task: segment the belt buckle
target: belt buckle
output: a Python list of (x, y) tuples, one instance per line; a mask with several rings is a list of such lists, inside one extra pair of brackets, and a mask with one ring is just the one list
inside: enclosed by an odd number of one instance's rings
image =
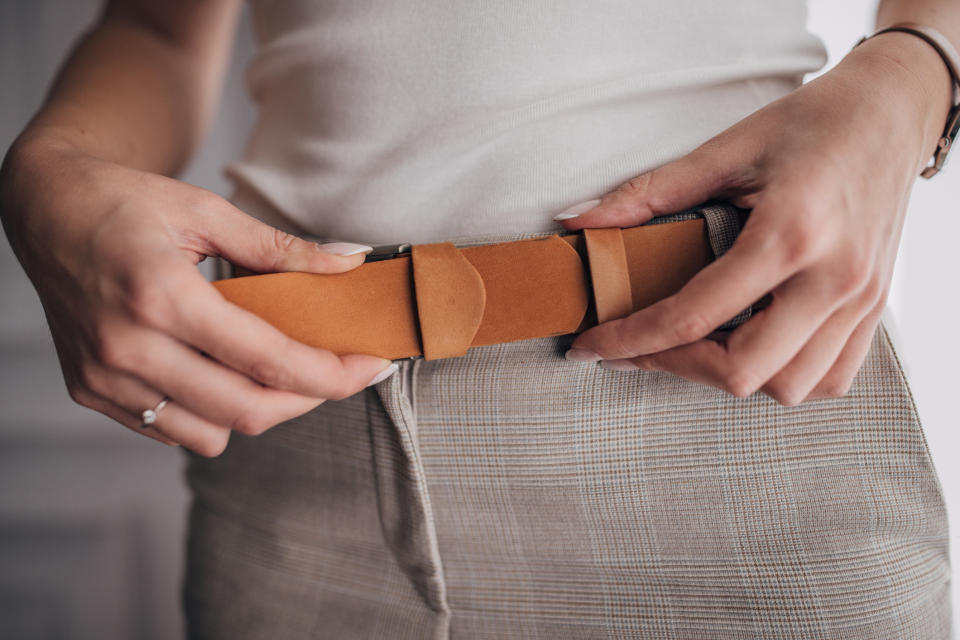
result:
[(378, 245), (374, 246), (372, 251), (366, 255), (366, 262), (372, 262), (396, 258), (405, 255), (409, 255), (412, 245), (412, 243), (401, 243)]

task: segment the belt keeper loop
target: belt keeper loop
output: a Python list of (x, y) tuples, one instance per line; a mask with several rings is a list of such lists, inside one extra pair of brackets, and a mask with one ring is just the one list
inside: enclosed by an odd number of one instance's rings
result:
[(621, 228), (611, 228), (584, 228), (583, 233), (586, 246), (596, 313), (598, 323), (625, 317), (634, 311), (631, 283)]
[(411, 246), (411, 265), (423, 356), (425, 360), (430, 360), (464, 355), (470, 346), (483, 317), (486, 300), (486, 292), (482, 278), (473, 266), (451, 242), (432, 243)]

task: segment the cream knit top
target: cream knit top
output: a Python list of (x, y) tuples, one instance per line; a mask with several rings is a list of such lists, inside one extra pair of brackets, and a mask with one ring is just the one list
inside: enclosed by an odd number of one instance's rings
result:
[(507, 236), (560, 229), (551, 216), (576, 204), (599, 197), (630, 178), (679, 157), (748, 114), (799, 86), (804, 74), (823, 66), (826, 56), (822, 43), (807, 31), (804, 0), (251, 0), (258, 51), (247, 71), (247, 87), (260, 112), (242, 158), (225, 168), (237, 188), (233, 200), (250, 214), (287, 229), (367, 244)]

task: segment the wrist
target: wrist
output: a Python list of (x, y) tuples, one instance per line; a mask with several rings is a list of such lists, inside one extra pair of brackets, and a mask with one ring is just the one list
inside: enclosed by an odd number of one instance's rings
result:
[(942, 135), (954, 100), (955, 90), (953, 81), (946, 63), (935, 48), (914, 34), (893, 31), (878, 34), (861, 43), (844, 59), (845, 63), (862, 65), (869, 70), (870, 81), (879, 85), (884, 93), (900, 105), (899, 119), (915, 118), (914, 123), (920, 133), (920, 142), (922, 151), (921, 166), (926, 166)]
[[(85, 194), (75, 187), (84, 180), (78, 178), (70, 168), (89, 155), (54, 132), (27, 129), (9, 148), (0, 169), (0, 217), (9, 242), (22, 262), (27, 252), (43, 237), (52, 238), (47, 233), (63, 225), (67, 218), (77, 209)], [(71, 206), (64, 208), (61, 202), (72, 202)]]

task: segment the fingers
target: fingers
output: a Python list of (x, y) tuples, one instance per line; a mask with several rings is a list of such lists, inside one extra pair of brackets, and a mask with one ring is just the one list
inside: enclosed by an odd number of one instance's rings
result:
[(155, 422), (144, 428), (140, 419), (140, 413), (143, 409), (155, 407), (163, 396), (135, 380), (118, 376), (118, 389), (116, 395), (121, 398), (122, 406), (131, 413), (136, 412), (135, 417), (137, 424), (134, 428), (143, 431), (153, 429), (166, 438), (202, 456), (213, 457), (220, 455), (226, 448), (232, 431), (228, 428), (205, 420), (181, 406), (172, 397), (158, 413)]
[[(328, 398), (343, 399), (397, 368), (388, 360), (371, 356), (355, 355), (341, 357), (294, 341), (258, 317), (226, 302), (194, 269), (179, 273), (171, 269), (164, 278), (138, 278), (124, 297), (124, 316), (101, 323), (82, 359), (92, 363), (83, 366), (85, 386), (136, 416), (145, 409), (156, 405), (160, 391), (174, 399), (153, 427), (167, 437), (203, 455), (217, 455), (226, 445), (230, 429), (254, 436), (277, 424), (307, 412)], [(134, 378), (155, 392), (145, 392), (142, 388), (117, 391), (118, 379)], [(196, 347), (213, 356), (206, 357), (176, 336), (192, 338)], [(117, 416), (126, 425), (131, 418)]]
[(132, 376), (98, 367), (89, 368), (85, 377), (88, 395), (98, 399), (98, 405), (90, 407), (105, 414), (136, 432), (173, 444), (179, 444), (203, 456), (218, 456), (227, 445), (230, 429), (202, 418), (178, 404), (173, 397), (157, 414), (156, 421), (146, 428), (142, 427), (142, 412), (156, 406), (166, 395), (147, 385)]
[(366, 254), (373, 250), (371, 246), (342, 242), (319, 245), (265, 224), (246, 214), (221, 199), (214, 207), (208, 207), (210, 214), (201, 218), (207, 243), (213, 252), (233, 263), (259, 273), (290, 271), (301, 271), (317, 273), (335, 273), (350, 270), (363, 263)]
[(139, 415), (135, 415), (104, 398), (90, 392), (72, 392), (73, 399), (80, 405), (103, 414), (126, 427), (135, 433), (163, 443), (169, 446), (177, 446), (178, 443), (168, 438), (152, 427), (142, 428)]
[(747, 159), (728, 137), (719, 137), (711, 140), (684, 157), (632, 179), (602, 198), (597, 205), (583, 212), (570, 211), (553, 218), (570, 230), (593, 227), (632, 226), (640, 224), (655, 216), (676, 212), (701, 203), (724, 192), (736, 170), (747, 165)]
[[(185, 273), (169, 273), (163, 278), (141, 277), (133, 291), (126, 295), (128, 311), (135, 322), (192, 346), (231, 368), (267, 386), (315, 398), (336, 399), (344, 398), (360, 390), (392, 363), (387, 359), (367, 355), (340, 356), (293, 340), (261, 318), (228, 302), (191, 266)], [(112, 328), (103, 330), (100, 347), (101, 355), (120, 363), (121, 368), (140, 357), (142, 350), (137, 343), (139, 332)]]
[[(77, 401), (102, 411), (132, 429), (140, 424), (140, 415), (146, 409), (154, 407), (166, 396), (171, 400), (157, 414), (157, 419), (145, 435), (157, 433), (168, 441), (174, 442), (205, 456), (219, 455), (227, 445), (231, 429), (247, 435), (258, 435), (277, 424), (308, 412), (323, 402), (322, 398), (308, 397), (262, 386), (246, 376), (208, 358), (168, 336), (157, 332), (140, 330), (126, 340), (136, 348), (127, 351), (124, 357), (116, 346), (103, 364), (85, 366), (81, 391), (77, 392), (75, 384), (72, 393)], [(93, 406), (89, 398), (103, 399)]]
[[(838, 250), (830, 228), (820, 221), (826, 206), (815, 196), (798, 192), (795, 185), (766, 191), (730, 250), (700, 271), (675, 294), (620, 320), (602, 324), (583, 333), (571, 345), (575, 349), (570, 359), (621, 359), (661, 351), (701, 339), (767, 293), (808, 272), (810, 277), (802, 276), (814, 306), (807, 305), (810, 313), (818, 305), (822, 305), (817, 314), (823, 317), (865, 287), (876, 288), (877, 279), (870, 249)], [(783, 202), (793, 203), (788, 213), (784, 212)]]
[(625, 318), (601, 324), (581, 333), (570, 347), (585, 354), (573, 353), (570, 359), (621, 359), (662, 351), (701, 339), (780, 284), (791, 272), (790, 265), (783, 259), (782, 252), (774, 242), (753, 240), (751, 236), (741, 236), (728, 252), (696, 274), (679, 292)]
[(726, 379), (727, 372), (727, 353), (725, 343), (706, 339), (653, 354), (626, 359), (603, 361), (600, 366), (613, 370), (628, 371), (637, 369), (665, 371), (695, 382), (715, 387), (732, 393)]
[(885, 305), (882, 301), (872, 312), (865, 316), (850, 337), (839, 356), (827, 372), (808, 395), (808, 399), (831, 398), (841, 397), (847, 393), (856, 375), (860, 369), (869, 350), (882, 314)]
[[(780, 373), (809, 345), (810, 352), (801, 356), (797, 368), (784, 374), (785, 378), (771, 386), (785, 403), (796, 404), (804, 398), (819, 378), (812, 379), (825, 356), (831, 362), (867, 309), (873, 307), (872, 290), (852, 289), (844, 278), (829, 278), (824, 274), (834, 269), (803, 271), (773, 291), (773, 302), (731, 333), (722, 345), (706, 339), (626, 358), (642, 368), (651, 367), (664, 370), (723, 389), (739, 397), (751, 395)], [(809, 387), (801, 388), (788, 378), (800, 374), (800, 383)], [(844, 311), (831, 324), (827, 319), (842, 307)], [(628, 335), (619, 344), (629, 350), (632, 344)], [(821, 332), (826, 323), (827, 333)]]
[[(789, 363), (805, 346), (835, 310), (848, 301), (849, 292), (838, 288), (838, 284), (811, 271), (798, 274), (774, 291), (773, 302), (765, 309), (729, 335), (726, 343), (728, 356), (725, 366), (725, 376), (728, 387), (733, 395), (746, 396), (758, 390)], [(853, 329), (851, 325), (846, 328), (847, 334)]]
[(187, 303), (180, 306), (178, 319), (169, 326), (171, 334), (243, 374), (269, 387), (315, 398), (340, 399), (350, 396), (367, 386), (374, 377), (391, 365), (391, 360), (367, 355), (338, 355), (293, 340), (261, 318), (226, 301), (209, 283), (202, 282), (203, 290), (189, 297)]
[(201, 355), (187, 346), (161, 334), (154, 333), (139, 340), (142, 352), (136, 366), (127, 371), (153, 388), (162, 390), (180, 406), (211, 424), (220, 425), (248, 435), (258, 435), (275, 425), (308, 412), (323, 402), (323, 397), (309, 397), (286, 391), (261, 386), (246, 376)]
[(865, 356), (884, 305), (881, 301), (864, 316), (862, 304), (852, 304), (839, 309), (825, 322), (792, 360), (763, 386), (762, 391), (785, 406), (794, 406), (806, 399), (837, 397), (845, 394)]
[(829, 318), (785, 367), (772, 366), (777, 372), (767, 379), (763, 373), (744, 377), (743, 370), (755, 371), (753, 364), (743, 365), (737, 344), (748, 340), (750, 336), (733, 339), (739, 331), (772, 311), (773, 306), (758, 313), (756, 317), (729, 335), (725, 341), (703, 340), (660, 352), (628, 359), (604, 361), (602, 367), (618, 370), (642, 369), (666, 371), (690, 380), (716, 387), (739, 397), (747, 397), (759, 388), (785, 406), (794, 406), (807, 399), (840, 397), (847, 392), (868, 350), (884, 306), (884, 301), (877, 303), (864, 315), (864, 305), (859, 301), (840, 309)]
[[(231, 433), (231, 429), (206, 421), (181, 406), (172, 398), (158, 414), (156, 421), (148, 427), (156, 430), (164, 436), (190, 450), (204, 457), (214, 457), (219, 455), (226, 449)], [(153, 404), (139, 405), (152, 407), (157, 405)]]

